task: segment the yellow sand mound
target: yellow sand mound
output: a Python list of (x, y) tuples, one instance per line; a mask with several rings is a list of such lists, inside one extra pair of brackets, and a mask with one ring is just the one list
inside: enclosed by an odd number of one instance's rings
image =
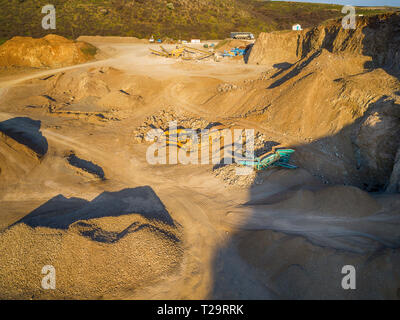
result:
[(97, 49), (93, 46), (85, 42), (69, 40), (63, 37), (55, 35), (48, 35), (43, 38), (37, 39), (29, 37), (15, 37), (0, 46), (0, 66), (4, 66), (8, 67), (12, 66), (35, 67), (62, 67), (86, 62), (93, 59)]

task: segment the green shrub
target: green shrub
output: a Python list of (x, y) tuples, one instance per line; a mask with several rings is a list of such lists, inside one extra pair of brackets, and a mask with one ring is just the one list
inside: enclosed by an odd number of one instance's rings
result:
[(86, 46), (82, 48), (81, 47), (81, 51), (87, 56), (92, 56), (93, 58), (96, 54), (98, 50), (97, 47), (94, 46), (90, 44), (86, 43), (85, 42)]
[[(95, 35), (148, 37), (152, 34), (159, 34), (159, 37), (171, 37), (183, 39), (198, 38), (214, 38), (225, 39), (234, 31), (248, 31), (256, 35), (260, 32), (278, 30), (291, 29), (293, 24), (298, 23), (304, 28), (313, 27), (328, 19), (343, 17), (340, 6), (336, 5), (274, 1), (246, 0), (215, 0), (187, 1), (167, 0), (71, 0), (67, 1), (52, 0), (57, 9), (57, 29), (53, 32), (59, 35), (75, 39), (81, 35)], [(20, 2), (16, 0), (0, 0), (0, 39), (16, 36), (25, 36), (42, 37), (49, 33), (43, 29), (40, 22), (43, 17), (40, 10), (41, 6), (48, 4), (47, 0), (33, 0)], [(357, 13), (368, 15), (392, 10), (373, 10), (357, 8)], [(102, 14), (100, 10), (107, 10), (108, 14)]]

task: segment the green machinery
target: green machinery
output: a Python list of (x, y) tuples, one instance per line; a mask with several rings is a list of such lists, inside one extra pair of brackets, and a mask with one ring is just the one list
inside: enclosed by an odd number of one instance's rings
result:
[(256, 170), (263, 170), (269, 168), (273, 166), (278, 166), (291, 169), (295, 169), (298, 167), (289, 163), (291, 155), (296, 151), (292, 149), (279, 149), (272, 153), (267, 153), (261, 156), (254, 159), (239, 160), (238, 163), (242, 165), (254, 167)]

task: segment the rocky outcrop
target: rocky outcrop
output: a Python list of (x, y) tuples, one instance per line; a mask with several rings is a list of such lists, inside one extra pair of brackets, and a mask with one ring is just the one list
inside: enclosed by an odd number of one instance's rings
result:
[(261, 34), (250, 53), (249, 63), (261, 63), (275, 68), (271, 70), (271, 76), (263, 78), (264, 87), (269, 89), (264, 103), (269, 106), (264, 113), (264, 120), (270, 128), (294, 136), (309, 137), (310, 144), (298, 146), (296, 156), (299, 165), (328, 182), (354, 185), (370, 191), (383, 191), (398, 192), (400, 183), (400, 101), (399, 97), (400, 71), (400, 14), (389, 14), (358, 18), (355, 30), (344, 30), (340, 20), (329, 21), (315, 28), (301, 31), (278, 32)]
[(399, 70), (400, 66), (400, 14), (388, 14), (369, 17), (358, 17), (357, 24), (355, 29), (345, 30), (341, 24), (341, 20), (331, 20), (322, 25), (314, 28), (301, 31), (296, 31), (265, 33), (261, 33), (253, 48), (249, 58), (249, 63), (258, 64), (267, 64), (272, 65), (286, 62), (293, 63), (315, 51), (319, 51), (325, 49), (333, 53), (348, 53), (373, 57), (371, 66), (386, 67)]
[(299, 43), (304, 36), (304, 32), (290, 31), (282, 32), (261, 33), (258, 38), (251, 51), (248, 62), (250, 64), (266, 64), (272, 65), (280, 63), (293, 63), (297, 61), (302, 57), (299, 54)]
[(388, 186), (386, 190), (388, 192), (393, 193), (400, 192), (400, 148), (399, 146), (395, 160), (392, 173), (390, 179)]
[[(400, 106), (389, 100), (390, 101), (377, 102), (368, 114), (366, 114), (358, 127), (356, 126), (354, 143), (356, 150), (357, 166), (364, 179), (364, 183), (367, 188), (373, 190), (379, 190), (385, 187), (388, 182), (395, 173), (392, 173), (395, 163), (396, 154), (400, 144)], [(392, 178), (390, 189), (393, 189), (395, 184), (395, 177)]]
[(0, 66), (11, 67), (15, 66), (40, 68), (41, 67), (49, 67), (53, 68), (66, 66), (83, 63), (92, 60), (97, 50), (94, 46), (84, 42), (69, 40), (63, 37), (55, 35), (48, 35), (43, 38), (37, 39), (29, 37), (14, 37), (0, 46)]

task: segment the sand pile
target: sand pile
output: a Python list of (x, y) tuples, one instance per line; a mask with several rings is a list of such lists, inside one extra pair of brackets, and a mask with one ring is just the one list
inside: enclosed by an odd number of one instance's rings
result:
[(200, 117), (190, 116), (182, 114), (178, 114), (173, 110), (162, 110), (157, 113), (153, 115), (147, 117), (141, 125), (133, 130), (134, 141), (139, 143), (144, 142), (148, 132), (153, 129), (160, 129), (164, 131), (168, 129), (175, 121), (178, 128), (184, 128), (196, 130), (199, 129), (204, 129), (208, 126), (213, 125), (210, 122)]
[[(307, 177), (305, 170), (288, 171), (279, 171), (271, 175), (266, 184), (252, 188), (250, 192), (253, 199), (244, 205), (231, 211), (225, 221), (240, 225), (238, 229), (250, 231), (238, 231), (233, 240), (237, 247), (242, 258), (260, 271), (258, 280), (271, 288), (281, 299), (355, 299), (365, 297), (376, 299), (399, 299), (399, 282), (395, 272), (400, 266), (400, 256), (398, 251), (399, 241), (399, 211), (397, 202), (387, 196), (383, 198), (373, 196), (356, 188), (347, 186), (320, 187)], [(357, 267), (357, 290), (350, 292), (342, 289), (340, 285), (342, 278), (340, 271), (347, 263)], [(381, 280), (383, 275), (397, 280), (385, 282)]]
[(230, 210), (227, 216), (226, 222), (242, 230), (273, 230), (295, 235), (301, 235), (317, 245), (361, 253), (372, 252), (383, 246), (394, 248), (399, 247), (399, 230), (396, 226), (399, 219), (399, 210), (384, 210), (381, 204), (367, 193), (355, 187), (343, 186), (334, 186), (309, 190), (305, 188), (294, 190), (288, 190), (269, 195), (265, 195), (242, 206)]
[[(260, 271), (259, 282), (267, 286), (281, 299), (323, 299), (344, 299), (348, 300), (359, 299), (375, 299), (380, 300), (384, 299), (397, 300), (400, 296), (397, 271), (400, 267), (400, 256), (398, 250), (381, 249), (380, 254), (370, 255), (368, 260), (361, 254), (340, 251), (324, 247), (315, 246), (303, 237), (285, 234), (268, 230), (254, 231), (242, 232), (236, 236), (240, 256), (248, 263)], [(357, 290), (343, 290), (340, 284), (344, 275), (340, 272), (345, 265), (351, 265), (356, 266), (357, 274)], [(389, 281), (382, 280), (382, 274), (393, 280)]]
[(44, 67), (49, 67), (53, 68), (66, 66), (83, 63), (94, 59), (97, 49), (93, 46), (87, 43), (79, 41), (76, 42), (57, 35), (48, 35), (39, 39), (28, 37), (14, 37), (3, 44), (0, 48), (0, 66), (4, 66), (8, 67), (13, 66), (33, 67), (37, 68)]
[(213, 170), (213, 174), (220, 179), (229, 186), (233, 186), (243, 188), (247, 188), (255, 184), (262, 184), (264, 180), (263, 181), (263, 176), (268, 176), (273, 170), (265, 171), (261, 173), (257, 173), (256, 171), (249, 167), (245, 167), (235, 163), (231, 164), (216, 166)]
[[(48, 201), (0, 234), (0, 250), (1, 254), (0, 295), (2, 299), (56, 298), (61, 299), (77, 298), (84, 299), (94, 299), (112, 297), (115, 292), (134, 291), (144, 286), (156, 283), (165, 275), (170, 274), (179, 266), (182, 255), (181, 232), (156, 194), (147, 186), (133, 189), (125, 189), (118, 192), (104, 192), (91, 201), (77, 198), (68, 199), (60, 195)], [(44, 290), (40, 287), (43, 276), (41, 271), (44, 265), (53, 265), (56, 271), (56, 290)]]
[(317, 213), (321, 216), (352, 217), (358, 217), (369, 216), (380, 211), (381, 207), (376, 200), (375, 200), (365, 192), (355, 187), (343, 186), (333, 186), (314, 191), (306, 190), (289, 191), (285, 194), (281, 194), (279, 198), (275, 196), (270, 198), (266, 198), (262, 203), (264, 205), (270, 205), (272, 210), (279, 207), (280, 210), (284, 211), (297, 210), (311, 215)]

